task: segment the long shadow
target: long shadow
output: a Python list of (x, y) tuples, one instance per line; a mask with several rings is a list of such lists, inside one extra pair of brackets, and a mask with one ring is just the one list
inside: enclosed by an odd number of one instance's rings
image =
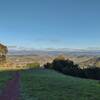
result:
[[(0, 100), (18, 100), (20, 93), (19, 91), (20, 87), (20, 83), (19, 85), (20, 79), (20, 75), (18, 71), (13, 72), (13, 70), (11, 73), (12, 79), (7, 81), (6, 86), (2, 92), (0, 98)], [(5, 71), (5, 73), (6, 73), (6, 72)]]

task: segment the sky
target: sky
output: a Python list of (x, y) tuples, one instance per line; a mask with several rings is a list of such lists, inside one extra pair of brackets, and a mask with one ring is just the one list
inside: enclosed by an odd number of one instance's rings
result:
[(0, 0), (0, 43), (10, 46), (24, 47), (31, 48), (80, 48), (96, 47), (100, 48), (100, 0)]

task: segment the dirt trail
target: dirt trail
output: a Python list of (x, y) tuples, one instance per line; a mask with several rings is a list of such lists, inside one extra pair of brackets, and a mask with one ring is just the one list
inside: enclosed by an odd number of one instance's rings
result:
[(0, 100), (18, 100), (19, 96), (19, 88), (20, 90), (19, 84), (20, 76), (18, 72), (15, 72), (13, 75), (13, 76), (12, 80), (10, 80), (7, 82), (6, 87), (2, 93), (0, 97)]

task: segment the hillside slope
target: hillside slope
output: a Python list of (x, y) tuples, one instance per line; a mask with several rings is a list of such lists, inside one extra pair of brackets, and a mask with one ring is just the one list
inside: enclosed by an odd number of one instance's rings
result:
[(21, 96), (22, 96), (21, 100), (100, 100), (100, 83), (98, 81), (82, 79), (68, 76), (66, 76), (51, 70), (39, 69), (35, 70), (30, 70), (22, 71), (21, 74)]
[(13, 72), (7, 71), (0, 71), (0, 97), (1, 95), (3, 90), (7, 84), (8, 80), (10, 80), (12, 78), (12, 74), (11, 73)]
[(81, 63), (80, 62), (80, 66), (81, 66), (85, 67), (83, 66), (88, 67), (100, 67), (100, 57), (96, 57), (92, 58), (88, 60)]

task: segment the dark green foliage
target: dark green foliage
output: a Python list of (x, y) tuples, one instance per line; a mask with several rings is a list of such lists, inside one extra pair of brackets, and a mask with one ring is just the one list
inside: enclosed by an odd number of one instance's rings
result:
[[(54, 69), (61, 72), (65, 72), (66, 73), (67, 71), (69, 72), (68, 70), (72, 71), (72, 72), (77, 69), (78, 69), (78, 65), (76, 65), (73, 63), (73, 61), (70, 60), (58, 60), (58, 59), (55, 59), (52, 64), (53, 67), (52, 68)], [(65, 71), (66, 71), (66, 72)]]
[(80, 72), (81, 71), (77, 64), (74, 64), (74, 62), (70, 60), (66, 59), (68, 60), (62, 59), (54, 59), (52, 63), (48, 63), (44, 65), (44, 67), (49, 69), (53, 69), (57, 71), (61, 72), (65, 74), (78, 76), (78, 75)]
[(94, 67), (90, 67), (92, 68), (83, 69), (84, 73), (84, 76), (87, 78), (95, 79), (100, 80), (100, 68)]
[(52, 69), (52, 64), (50, 63), (48, 63), (43, 66), (47, 69)]
[(54, 59), (52, 63), (48, 63), (43, 66), (48, 69), (53, 69), (67, 75), (75, 76), (85, 78), (93, 79), (100, 80), (100, 68), (93, 67), (91, 68), (82, 69), (76, 64), (74, 64), (74, 62), (70, 60), (66, 59), (68, 60), (62, 59)]

